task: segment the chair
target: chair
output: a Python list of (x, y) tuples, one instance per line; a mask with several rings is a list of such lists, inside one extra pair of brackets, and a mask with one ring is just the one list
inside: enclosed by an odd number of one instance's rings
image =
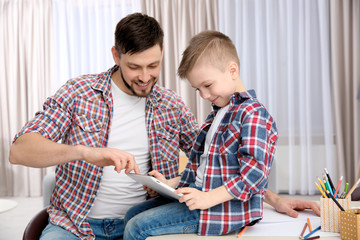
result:
[(50, 201), (51, 194), (55, 184), (55, 173), (49, 173), (44, 177), (43, 182), (43, 203), (44, 209), (43, 209), (32, 218), (25, 229), (25, 230), (23, 234), (23, 240), (37, 240), (39, 239), (44, 228), (47, 226), (48, 222), (48, 218), (49, 216), (46, 210), (48, 205), (49, 205)]
[(39, 239), (44, 228), (47, 226), (48, 222), (48, 216), (49, 216), (46, 210), (46, 208), (44, 208), (32, 218), (25, 229), (23, 236), (23, 240), (37, 240)]
[(351, 200), (354, 201), (360, 201), (360, 187), (357, 187), (351, 195)]

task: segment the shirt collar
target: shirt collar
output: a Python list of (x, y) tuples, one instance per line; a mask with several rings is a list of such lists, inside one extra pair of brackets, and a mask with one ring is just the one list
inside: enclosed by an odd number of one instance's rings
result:
[[(237, 105), (246, 100), (252, 98), (256, 98), (256, 95), (255, 90), (251, 89), (250, 90), (242, 92), (235, 92), (230, 98), (230, 104), (229, 102), (230, 107), (233, 105)], [(214, 104), (212, 104), (213, 109), (217, 112), (220, 108)]]
[(109, 103), (111, 102), (111, 90), (110, 92), (111, 86), (110, 88), (111, 83), (111, 79), (112, 73), (116, 71), (119, 67), (116, 65), (99, 75), (98, 79), (95, 82), (92, 87), (96, 90), (101, 91), (105, 100)]

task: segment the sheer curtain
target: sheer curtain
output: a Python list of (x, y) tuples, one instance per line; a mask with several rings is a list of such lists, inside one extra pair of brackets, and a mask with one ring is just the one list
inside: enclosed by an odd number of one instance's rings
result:
[(0, 87), (0, 97), (1, 101), (0, 106), (0, 131), (1, 135), (0, 144), (0, 196), (37, 196), (41, 194), (41, 177), (46, 173), (46, 169), (37, 169), (20, 166), (11, 165), (8, 160), (8, 155), (12, 140), (15, 135), (20, 129), (41, 107), (42, 103), (50, 92), (51, 87), (50, 74), (51, 70), (50, 65), (51, 49), (50, 45), (51, 37), (51, 2), (46, 0), (18, 0), (16, 1), (0, 1)]
[(290, 193), (313, 194), (316, 189), (314, 182), (323, 172), (325, 166), (334, 179), (338, 179), (339, 175), (343, 173), (343, 164), (335, 161), (334, 130), (330, 81), (330, 48), (329, 15), (329, 2), (325, 0), (314, 1), (310, 0), (300, 1), (273, 0), (261, 1), (244, 0), (240, 1), (230, 0), (219, 0), (219, 29), (232, 38), (237, 47), (241, 63), (241, 76), (247, 89), (252, 88), (256, 90), (259, 100), (264, 103), (277, 122), (279, 138), (275, 162), (273, 170), (275, 174), (271, 178), (273, 185), (273, 191)]
[(342, 1), (330, 0), (331, 36), (332, 78), (335, 114), (337, 149), (337, 160), (345, 163), (345, 178), (351, 185), (356, 181), (355, 177), (359, 177), (356, 171), (360, 162), (360, 104), (360, 100), (356, 99), (358, 90), (360, 86), (360, 1), (356, 0), (346, 0)]
[(200, 123), (204, 122), (211, 109), (210, 104), (206, 101), (202, 100), (199, 96), (186, 80), (180, 80), (177, 74), (177, 67), (179, 66), (183, 52), (192, 36), (204, 30), (213, 30), (217, 29), (217, 1), (209, 0), (200, 1), (194, 0), (185, 1), (179, 0), (170, 1), (166, 0), (142, 0), (142, 12), (151, 16), (158, 20), (164, 31), (164, 57), (159, 84), (176, 92), (184, 99), (186, 105), (190, 107)]
[(116, 25), (120, 19), (131, 13), (141, 11), (139, 0), (53, 0), (53, 11), (54, 53), (53, 57), (54, 69), (54, 73), (56, 84), (56, 89), (68, 79), (84, 74), (104, 72), (114, 65), (114, 63), (111, 52), (111, 48), (114, 44), (114, 33)]
[(41, 109), (42, 104), (49, 95), (53, 94), (57, 88), (70, 78), (83, 74), (104, 71), (114, 65), (111, 53), (111, 48), (114, 43), (114, 32), (117, 22), (127, 14), (140, 11), (139, 1), (133, 0), (16, 0), (12, 1), (0, 1), (0, 24), (1, 28), (0, 49), (0, 97), (1, 101), (0, 108), (1, 117), (0, 122), (1, 139), (0, 144), (0, 196), (41, 196), (42, 177), (54, 168), (40, 169), (11, 165), (8, 161), (8, 155), (12, 139), (25, 123), (34, 116), (35, 112)]

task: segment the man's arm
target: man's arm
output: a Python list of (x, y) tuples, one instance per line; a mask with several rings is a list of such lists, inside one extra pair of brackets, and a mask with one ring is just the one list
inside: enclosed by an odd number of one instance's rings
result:
[(299, 215), (297, 211), (301, 211), (307, 209), (312, 209), (319, 217), (320, 215), (320, 209), (319, 205), (315, 202), (311, 201), (307, 201), (299, 199), (293, 198), (288, 198), (282, 197), (276, 194), (269, 190), (267, 190), (265, 198), (265, 202), (274, 207), (277, 212), (283, 213), (295, 218)]
[(133, 170), (137, 173), (140, 173), (135, 161), (133, 155), (116, 149), (108, 148), (97, 148), (80, 145), (74, 146), (57, 143), (50, 140), (37, 133), (25, 133), (18, 138), (11, 146), (9, 158), (10, 163), (24, 165), (26, 166), (39, 168), (52, 166), (78, 160), (84, 160), (89, 163), (99, 166), (109, 166), (114, 165), (117, 172), (119, 172), (125, 168), (127, 173)]

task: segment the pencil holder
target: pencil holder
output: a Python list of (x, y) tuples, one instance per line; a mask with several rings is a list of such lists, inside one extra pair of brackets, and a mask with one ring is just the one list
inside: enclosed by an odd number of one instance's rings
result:
[[(341, 211), (335, 202), (330, 198), (321, 198), (320, 201), (320, 208), (321, 226), (321, 230), (327, 232), (340, 232), (340, 213)], [(346, 210), (350, 208), (350, 199), (348, 198), (346, 199), (336, 199), (342, 207)]]
[(340, 226), (341, 224), (340, 231), (340, 235), (342, 240), (360, 240), (360, 209), (349, 209), (351, 210), (341, 211), (340, 214)]

